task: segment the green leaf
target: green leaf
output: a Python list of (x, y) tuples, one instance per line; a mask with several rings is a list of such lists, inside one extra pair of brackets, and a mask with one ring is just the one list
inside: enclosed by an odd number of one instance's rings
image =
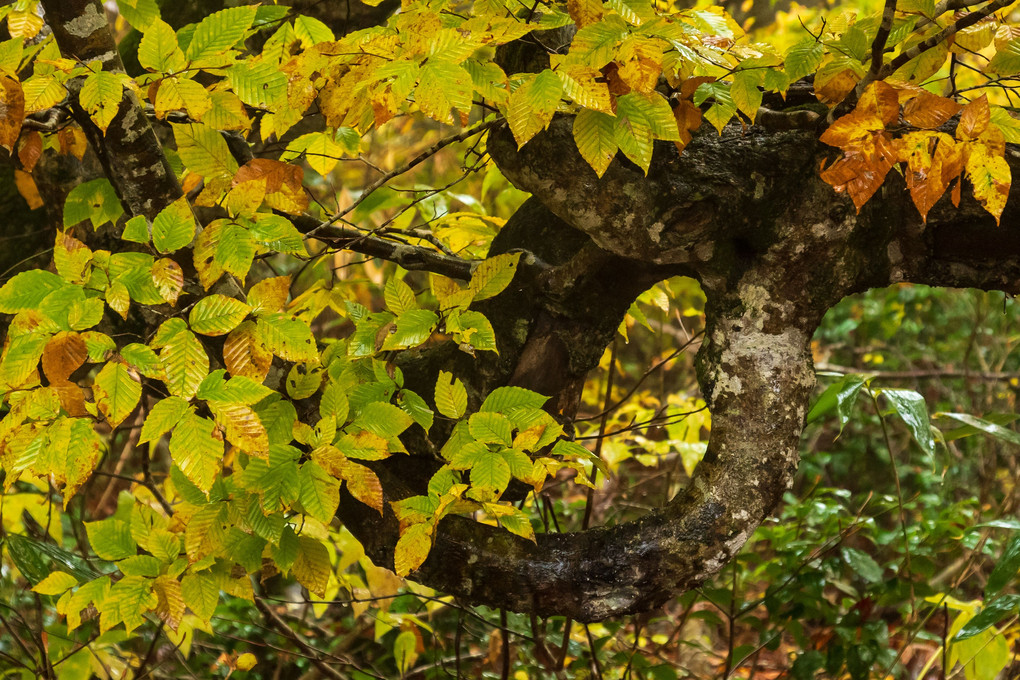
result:
[(339, 503), (339, 494), (340, 482), (328, 474), (317, 464), (313, 461), (307, 461), (299, 468), (299, 501), (308, 514), (326, 524), (331, 521)]
[(240, 41), (251, 26), (255, 18), (257, 8), (252, 5), (221, 10), (206, 17), (196, 26), (186, 53), (189, 60), (199, 60), (223, 54)]
[(415, 92), (415, 100), (422, 112), (440, 122), (451, 124), (455, 122), (453, 111), (457, 112), (459, 121), (463, 124), (467, 123), (469, 114), (473, 104), (473, 88), (471, 76), (462, 66), (446, 59), (429, 59), (422, 67), (418, 86)]
[(439, 316), (430, 310), (418, 309), (409, 309), (396, 318), (394, 332), (387, 335), (382, 346), (382, 350), (404, 349), (418, 346), (428, 340), (439, 321)]
[[(653, 122), (649, 115), (651, 111), (647, 104), (648, 99), (636, 93), (622, 96), (617, 99), (615, 138), (618, 147), (630, 160), (647, 174), (652, 157), (654, 137)], [(675, 118), (672, 125), (676, 128)]]
[[(156, 0), (117, 0), (117, 5), (119, 13), (136, 29), (140, 31), (147, 31), (151, 26), (160, 17), (159, 7)], [(174, 43), (176, 46), (176, 36), (174, 36)]]
[(160, 19), (156, 19), (143, 29), (144, 33), (139, 43), (138, 56), (139, 64), (143, 67), (160, 73), (176, 71), (184, 68), (185, 64), (184, 56), (179, 47), (176, 33), (170, 25)]
[(402, 433), (414, 423), (413, 418), (399, 408), (391, 404), (380, 402), (373, 402), (366, 405), (352, 425), (351, 429), (361, 428), (386, 439), (391, 439)]
[(476, 441), (483, 443), (501, 444), (508, 447), (512, 444), (512, 428), (508, 419), (503, 414), (492, 412), (479, 412), (472, 415), (469, 419), (469, 432)]
[(176, 465), (171, 465), (169, 477), (172, 484), (178, 495), (185, 501), (194, 505), (205, 505), (208, 501), (206, 494), (187, 478)]
[(146, 345), (139, 343), (130, 343), (120, 349), (121, 357), (130, 365), (147, 377), (162, 379), (162, 366), (158, 357), (153, 350)]
[(489, 456), (480, 457), (470, 469), (470, 478), (472, 486), (492, 490), (496, 493), (501, 493), (505, 490), (511, 479), (511, 473), (509, 465), (504, 457), (492, 452)]
[(115, 190), (109, 180), (105, 178), (101, 178), (85, 182), (74, 187), (65, 199), (63, 213), (63, 225), (67, 228), (89, 219), (95, 229), (108, 222), (115, 223), (124, 212)]
[(221, 468), (224, 449), (222, 438), (215, 433), (215, 422), (191, 412), (184, 416), (174, 429), (169, 444), (171, 457), (186, 477), (201, 490), (207, 493)]
[(215, 260), (226, 271), (243, 280), (247, 275), (256, 253), (256, 243), (250, 231), (237, 224), (226, 224), (223, 228), (220, 236), (215, 255)]
[(172, 124), (179, 156), (188, 169), (208, 179), (224, 178), (231, 179), (237, 172), (238, 166), (219, 131), (207, 125), (199, 123)]
[(574, 121), (572, 131), (575, 142), (581, 155), (601, 178), (616, 155), (618, 148), (615, 135), (616, 120), (615, 116), (585, 108), (577, 114)]
[(150, 235), (148, 222), (143, 215), (138, 215), (128, 220), (122, 233), (121, 238), (128, 241), (145, 244), (149, 242)]
[(170, 394), (191, 400), (196, 394), (199, 386), (208, 373), (209, 359), (202, 344), (190, 330), (183, 330), (161, 349), (160, 358), (166, 378), (165, 383)]
[(1020, 604), (1020, 595), (1012, 594), (1001, 596), (985, 604), (981, 612), (976, 615), (952, 638), (953, 643), (976, 636), (1008, 618), (1015, 615)]
[(85, 528), (93, 551), (102, 559), (112, 561), (118, 560), (136, 554), (137, 546), (132, 536), (128, 523), (114, 518), (92, 522), (85, 522)]
[(471, 310), (464, 312), (454, 312), (449, 315), (446, 322), (446, 329), (453, 334), (457, 342), (467, 344), (478, 350), (497, 351), (495, 332), (487, 318), (479, 312)]
[(157, 440), (175, 427), (188, 411), (190, 407), (188, 401), (180, 397), (170, 396), (156, 403), (151, 409), (144, 422), (139, 439), (140, 444)]
[(931, 427), (926, 404), (923, 396), (912, 390), (894, 389), (883, 389), (879, 392), (889, 400), (897, 414), (904, 420), (917, 442), (925, 453), (931, 456), (935, 454), (935, 442)]
[(7, 534), (5, 544), (8, 552), (17, 567), (30, 583), (34, 585), (45, 579), (51, 573), (50, 560), (54, 561), (79, 580), (94, 579), (98, 574), (79, 557), (54, 545), (16, 534)]
[(272, 353), (288, 361), (299, 362), (318, 362), (318, 352), (313, 335), (307, 323), (284, 313), (271, 313), (260, 315), (257, 320), (257, 334)]
[(0, 313), (13, 314), (38, 307), (43, 300), (52, 292), (69, 285), (57, 274), (41, 269), (34, 269), (17, 274), (6, 282), (0, 290)]
[(820, 64), (824, 54), (824, 49), (822, 44), (813, 38), (808, 38), (794, 45), (787, 51), (784, 62), (785, 71), (791, 82), (798, 80), (806, 76), (813, 74)]
[(520, 148), (539, 132), (549, 126), (562, 96), (562, 84), (558, 76), (551, 69), (545, 69), (533, 78), (528, 79), (511, 94), (506, 117), (511, 130)]
[(441, 414), (449, 418), (458, 419), (464, 415), (467, 407), (467, 394), (464, 386), (460, 379), (455, 379), (451, 373), (444, 371), (440, 371), (435, 390), (435, 401), (437, 409)]
[(489, 411), (507, 414), (517, 409), (540, 409), (550, 398), (524, 388), (512, 386), (505, 386), (494, 389), (486, 398), (479, 410), (483, 412)]
[(212, 294), (203, 298), (193, 307), (189, 316), (189, 324), (194, 331), (208, 336), (218, 336), (227, 334), (241, 323), (251, 310), (247, 303), (219, 294)]
[(332, 42), (335, 38), (333, 32), (322, 22), (315, 18), (301, 15), (294, 18), (294, 34), (301, 42), (303, 47), (307, 48), (323, 42)]
[(98, 71), (91, 74), (85, 78), (79, 93), (79, 101), (81, 105), (104, 134), (119, 110), (123, 95), (126, 75), (107, 71)]
[(810, 424), (835, 408), (837, 412), (841, 432), (849, 419), (858, 395), (862, 387), (869, 382), (873, 376), (862, 374), (847, 374), (835, 382), (826, 389), (814, 404), (807, 415), (806, 422)]
[(432, 411), (428, 406), (424, 399), (414, 392), (405, 389), (399, 392), (397, 398), (399, 407), (408, 414), (427, 432), (431, 429), (434, 419), (434, 415)]
[(274, 252), (294, 254), (303, 256), (307, 254), (304, 244), (304, 237), (296, 228), (291, 221), (280, 215), (261, 213), (257, 213), (255, 222), (251, 225), (249, 230), (251, 237), (262, 247)]
[(208, 621), (214, 613), (219, 600), (220, 589), (214, 576), (208, 572), (201, 572), (185, 575), (181, 581), (181, 588), (183, 597), (186, 604), (198, 618), (204, 621)]
[(98, 408), (106, 418), (111, 427), (115, 428), (126, 419), (137, 406), (141, 396), (141, 384), (132, 374), (131, 370), (126, 365), (119, 362), (109, 362), (102, 369), (96, 377), (93, 387), (93, 391)]
[(408, 284), (398, 277), (392, 277), (387, 281), (384, 291), (384, 300), (387, 308), (394, 314), (398, 316), (407, 311), (417, 309), (418, 305), (413, 291)]
[(853, 548), (844, 548), (840, 551), (844, 560), (854, 572), (870, 583), (881, 583), (884, 579), (884, 570), (873, 558), (863, 551)]
[[(937, 413), (935, 417), (945, 417), (955, 420), (976, 431), (979, 431), (1007, 442), (1016, 445), (1020, 445), (1020, 434), (1010, 429), (989, 420), (976, 417), (968, 414), (958, 413)], [(1006, 415), (1011, 420), (1017, 417), (1014, 413)], [(958, 436), (966, 436), (962, 434)]]
[(599, 70), (613, 60), (619, 43), (628, 35), (629, 27), (621, 17), (610, 14), (600, 21), (580, 29), (575, 35), (570, 48), (569, 56), (586, 65)]
[(985, 596), (991, 596), (996, 594), (1015, 579), (1020, 569), (1020, 535), (1016, 535), (1009, 543), (996, 563), (985, 585)]
[(255, 108), (272, 110), (287, 104), (287, 89), (288, 81), (287, 74), (275, 64), (265, 61), (254, 63), (239, 63), (228, 70), (228, 81), (235, 94), (243, 103)]
[(153, 244), (159, 252), (164, 254), (172, 252), (189, 245), (193, 240), (195, 233), (195, 222), (194, 215), (186, 198), (182, 197), (162, 210), (155, 218), (152, 225), (152, 238)]

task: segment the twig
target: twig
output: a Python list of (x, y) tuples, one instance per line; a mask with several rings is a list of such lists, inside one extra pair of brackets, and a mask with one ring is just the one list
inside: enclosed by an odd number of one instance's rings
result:
[(344, 676), (325, 662), (321, 657), (321, 652), (307, 643), (300, 635), (293, 630), (260, 598), (256, 597), (253, 602), (269, 624), (285, 637), (289, 639), (299, 648), (307, 654), (316, 668), (326, 676), (335, 680), (344, 680)]
[[(404, 164), (394, 169), (380, 177), (366, 188), (359, 197), (350, 206), (338, 213), (315, 229), (317, 230), (333, 224), (352, 212), (375, 191), (396, 177), (407, 172), (426, 160), (448, 145), (465, 140), (476, 134), (484, 132), (503, 121), (499, 117), (440, 140)], [(314, 235), (314, 230), (307, 235)]]
[(371, 236), (353, 228), (341, 227), (306, 216), (292, 218), (293, 222), (298, 229), (308, 235), (315, 233), (315, 238), (333, 246), (394, 262), (409, 270), (424, 270), (463, 280), (470, 280), (472, 271), (478, 261), (449, 256), (430, 249)]
[(967, 370), (943, 369), (925, 369), (898, 371), (881, 371), (866, 369), (861, 369), (826, 363), (820, 363), (816, 365), (816, 370), (829, 371), (845, 374), (854, 373), (865, 373), (878, 379), (928, 379), (963, 378), (987, 381), (1008, 381), (1020, 378), (1020, 373), (996, 372), (974, 372)]
[(884, 52), (887, 41), (890, 34), (895, 15), (897, 0), (886, 0), (881, 22), (875, 38), (872, 45), (872, 54), (870, 67), (870, 71), (874, 76), (878, 75), (884, 64)]
[(973, 25), (998, 10), (1013, 4), (1017, 0), (995, 0), (978, 10), (971, 12), (933, 36), (904, 51), (887, 65), (883, 66), (877, 74), (877, 78), (884, 78), (891, 74), (908, 62), (945, 41), (961, 30)]

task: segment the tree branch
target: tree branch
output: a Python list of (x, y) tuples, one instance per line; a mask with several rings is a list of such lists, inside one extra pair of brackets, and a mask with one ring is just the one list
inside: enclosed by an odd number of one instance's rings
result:
[(903, 52), (879, 71), (878, 79), (887, 77), (911, 60), (947, 40), (961, 30), (975, 24), (996, 11), (1013, 4), (1017, 0), (996, 0), (976, 11), (969, 13), (941, 31)]

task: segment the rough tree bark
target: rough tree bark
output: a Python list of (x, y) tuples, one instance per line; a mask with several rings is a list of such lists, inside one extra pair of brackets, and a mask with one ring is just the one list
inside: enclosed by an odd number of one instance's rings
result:
[[(466, 601), (544, 615), (560, 614), (585, 622), (646, 610), (711, 576), (728, 561), (775, 506), (797, 470), (798, 444), (814, 379), (809, 343), (825, 311), (846, 295), (902, 281), (1020, 292), (1020, 189), (1015, 187), (999, 228), (972, 198), (953, 208), (945, 197), (922, 224), (901, 182), (893, 176), (861, 212), (817, 177), (819, 164), (832, 150), (819, 143), (817, 130), (779, 131), (731, 124), (721, 135), (702, 130), (681, 155), (670, 144), (658, 146), (648, 177), (620, 157), (599, 180), (577, 152), (565, 116), (519, 151), (505, 128), (490, 132), (488, 151), (512, 183), (533, 194), (493, 244), (493, 252), (524, 248), (527, 262), (505, 293), (479, 305), (494, 323), (500, 355), (473, 359), (447, 345), (404, 354), (401, 360), (408, 385), (434, 386), (437, 370), (452, 370), (467, 383), (475, 406), (496, 386), (514, 383), (553, 396), (551, 409), (566, 422), (574, 414), (585, 375), (596, 364), (632, 300), (654, 282), (679, 273), (696, 277), (708, 297), (706, 338), (697, 358), (698, 379), (714, 421), (708, 451), (688, 488), (664, 507), (635, 522), (577, 533), (539, 535), (537, 544), (460, 517), (443, 520), (435, 548), (413, 578)], [(172, 184), (149, 184), (142, 204), (132, 202), (140, 176), (116, 170), (128, 160), (128, 126), (114, 126), (106, 136), (90, 136), (132, 212), (143, 213), (180, 195)], [(337, 513), (378, 564), (391, 564), (398, 525), (389, 510), (384, 517), (347, 497)], [(420, 491), (438, 464), (432, 453), (443, 441), (413, 447), (411, 458), (393, 458), (377, 466), (389, 501)], [(53, 0), (44, 3), (64, 25), (90, 16), (88, 30), (57, 32), (62, 50), (100, 30), (94, 2)], [(146, 158), (135, 166), (156, 169), (161, 157), (155, 138), (147, 136)], [(385, 257), (386, 244), (363, 238), (348, 245)], [(137, 102), (129, 102), (117, 120), (138, 120)], [(442, 270), (451, 263), (423, 258), (422, 267)], [(1011, 149), (1008, 158), (1015, 173), (1020, 171), (1020, 152)]]

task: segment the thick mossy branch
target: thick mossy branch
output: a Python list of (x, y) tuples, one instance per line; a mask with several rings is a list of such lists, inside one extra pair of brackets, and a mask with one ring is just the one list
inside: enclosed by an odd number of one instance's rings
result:
[[(143, 215), (151, 221), (165, 207), (183, 195), (180, 185), (137, 98), (131, 90), (125, 88), (118, 112), (105, 133), (97, 127), (77, 99), (83, 80), (74, 78), (67, 83), (74, 118), (81, 126), (129, 215)], [(98, 61), (103, 71), (123, 73), (124, 69), (103, 6), (96, 0), (42, 0), (45, 16), (63, 56), (88, 64)]]
[[(663, 508), (636, 522), (578, 533), (539, 535), (537, 544), (462, 518), (443, 520), (431, 555), (415, 579), (468, 601), (546, 615), (567, 615), (583, 622), (647, 610), (710, 577), (730, 559), (775, 506), (795, 473), (799, 440), (814, 379), (809, 342), (824, 312), (846, 295), (899, 281), (1020, 291), (1020, 210), (1008, 207), (1001, 227), (971, 198), (955, 208), (943, 199), (923, 225), (901, 183), (892, 180), (858, 215), (851, 202), (818, 178), (819, 163), (830, 151), (809, 132), (729, 128), (721, 136), (702, 132), (680, 156), (670, 144), (658, 148), (648, 177), (619, 157), (600, 180), (579, 156), (570, 133), (571, 119), (562, 118), (518, 152), (508, 132), (493, 133), (488, 150), (514, 184), (535, 194), (507, 234), (544, 243), (554, 267), (543, 277), (519, 279), (489, 309), (501, 348), (500, 368), (476, 371), (475, 387), (481, 395), (501, 383), (523, 384), (551, 395), (558, 414), (572, 414), (579, 397), (578, 381), (595, 364), (628, 302), (653, 281), (678, 272), (696, 276), (708, 296), (706, 340), (697, 358), (698, 378), (714, 420), (708, 450), (689, 487)], [(340, 512), (377, 562), (390, 563), (397, 534), (394, 517), (368, 517), (353, 502), (344, 502)], [(392, 469), (389, 488), (399, 496), (413, 474)], [(590, 351), (576, 349), (583, 338)]]

